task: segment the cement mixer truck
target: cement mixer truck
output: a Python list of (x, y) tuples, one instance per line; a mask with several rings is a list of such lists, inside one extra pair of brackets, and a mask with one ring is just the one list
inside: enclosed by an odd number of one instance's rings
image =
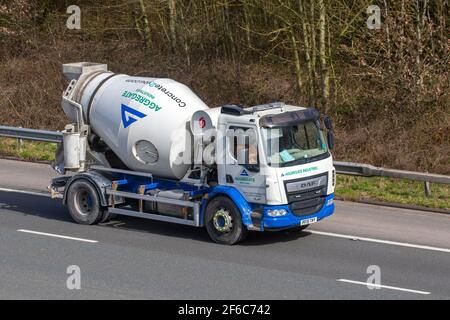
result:
[(62, 107), (70, 122), (63, 131), (63, 142), (59, 145), (53, 167), (62, 175), (52, 180), (49, 188), (52, 196), (61, 196), (73, 220), (81, 224), (93, 224), (106, 221), (116, 214), (206, 228), (211, 239), (218, 243), (231, 245), (243, 240), (249, 231), (272, 231), (290, 228), (300, 230), (332, 214), (334, 210), (333, 196), (336, 179), (330, 151), (335, 143), (331, 119), (320, 115), (316, 109), (299, 107), (276, 102), (249, 107), (232, 105), (210, 108), (188, 87), (174, 80), (163, 78), (139, 77), (113, 73), (103, 64), (80, 62), (63, 64), (63, 73), (70, 82), (62, 97)]

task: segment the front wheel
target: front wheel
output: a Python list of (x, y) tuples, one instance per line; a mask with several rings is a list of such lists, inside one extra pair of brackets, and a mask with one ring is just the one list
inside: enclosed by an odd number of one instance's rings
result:
[(242, 221), (242, 218), (240, 212), (231, 199), (223, 196), (219, 196), (212, 199), (206, 208), (205, 217), (205, 222), (207, 231), (212, 240), (221, 244), (233, 245), (243, 240), (246, 236), (248, 231)]
[(89, 225), (99, 222), (103, 217), (104, 209), (101, 205), (100, 199), (96, 188), (88, 181), (84, 179), (78, 179), (71, 184), (70, 185), (67, 194), (67, 205), (71, 216), (77, 223)]

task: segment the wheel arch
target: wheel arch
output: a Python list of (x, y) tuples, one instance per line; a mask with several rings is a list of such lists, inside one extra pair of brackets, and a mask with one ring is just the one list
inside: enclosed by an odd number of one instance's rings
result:
[(201, 220), (204, 225), (206, 223), (204, 222), (206, 209), (210, 202), (217, 197), (222, 196), (229, 198), (237, 207), (241, 214), (243, 224), (248, 227), (248, 226), (252, 225), (251, 216), (252, 209), (250, 205), (240, 191), (233, 187), (229, 186), (216, 186), (213, 191), (208, 194), (208, 198), (205, 204), (202, 209), (202, 215)]
[(70, 187), (75, 181), (82, 180), (86, 180), (93, 185), (96, 190), (100, 200), (101, 206), (108, 206), (108, 200), (106, 195), (104, 189), (111, 186), (112, 182), (110, 180), (99, 173), (95, 172), (82, 172), (84, 173), (79, 173), (75, 175), (68, 180), (66, 185), (64, 189), (63, 200), (63, 204), (67, 206), (67, 194)]

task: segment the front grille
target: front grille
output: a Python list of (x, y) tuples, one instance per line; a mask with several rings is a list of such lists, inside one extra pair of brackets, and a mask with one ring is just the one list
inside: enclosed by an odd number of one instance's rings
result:
[(290, 208), (294, 215), (298, 217), (310, 215), (319, 211), (324, 205), (327, 193), (328, 173), (317, 175), (300, 179), (285, 181), (285, 187)]

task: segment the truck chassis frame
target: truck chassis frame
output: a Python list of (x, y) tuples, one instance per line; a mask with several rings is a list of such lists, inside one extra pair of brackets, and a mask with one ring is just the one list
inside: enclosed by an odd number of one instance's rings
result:
[[(199, 227), (204, 227), (203, 210), (207, 201), (207, 195), (211, 188), (196, 186), (180, 182), (160, 179), (155, 179), (152, 174), (148, 173), (96, 166), (91, 166), (89, 171), (76, 174), (72, 176), (64, 176), (53, 179), (49, 187), (52, 197), (62, 197), (65, 204), (67, 203), (67, 191), (73, 181), (80, 179), (84, 179), (95, 185), (101, 199), (102, 205), (105, 206), (109, 214), (116, 214), (174, 223)], [(186, 209), (192, 208), (192, 219), (189, 219), (187, 214), (183, 217), (178, 217), (154, 213), (144, 212), (144, 201), (168, 204), (179, 206)], [(149, 191), (161, 188), (170, 188), (177, 187), (185, 192), (187, 199), (178, 199), (156, 195), (145, 194)], [(117, 206), (125, 203), (124, 199), (133, 199), (138, 201), (138, 207), (136, 211), (132, 208), (123, 208)], [(101, 175), (103, 179), (99, 180), (98, 175)], [(59, 190), (64, 186), (64, 192)], [(105, 182), (106, 178), (110, 183)]]

